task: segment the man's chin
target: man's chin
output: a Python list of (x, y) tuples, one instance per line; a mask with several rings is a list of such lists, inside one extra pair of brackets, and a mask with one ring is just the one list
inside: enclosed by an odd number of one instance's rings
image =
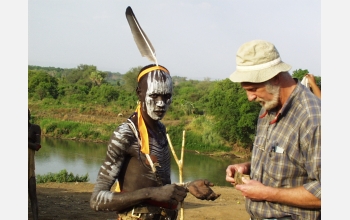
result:
[(265, 104), (261, 106), (266, 110), (268, 110), (268, 111), (273, 109), (277, 107), (277, 104), (273, 104), (273, 105), (269, 103), (265, 103)]
[(151, 118), (154, 120), (161, 120), (164, 116), (163, 114), (163, 116), (153, 115)]

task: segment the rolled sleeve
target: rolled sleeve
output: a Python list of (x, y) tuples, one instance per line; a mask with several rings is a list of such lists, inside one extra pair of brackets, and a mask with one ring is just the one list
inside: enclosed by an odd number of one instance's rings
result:
[(307, 152), (306, 154), (307, 156), (306, 161), (308, 161), (306, 168), (308, 171), (308, 175), (311, 180), (310, 182), (303, 184), (304, 188), (318, 198), (321, 199), (321, 126), (317, 126), (312, 128), (312, 132), (309, 132), (310, 135), (306, 138), (311, 141), (308, 144)]
[(320, 199), (321, 199), (321, 182), (317, 181), (313, 181), (315, 182), (311, 182), (303, 185), (305, 189), (311, 193), (316, 197)]

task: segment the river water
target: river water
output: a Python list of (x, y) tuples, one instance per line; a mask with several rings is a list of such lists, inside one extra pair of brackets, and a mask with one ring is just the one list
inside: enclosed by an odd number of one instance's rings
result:
[[(82, 142), (42, 137), (41, 148), (36, 154), (36, 174), (44, 175), (50, 172), (53, 173), (57, 173), (65, 168), (69, 174), (71, 171), (74, 175), (78, 175), (80, 176), (88, 174), (90, 183), (95, 183), (98, 171), (105, 158), (107, 143), (102, 143)], [(230, 164), (242, 162), (244, 161), (241, 159), (231, 159), (212, 157), (193, 153), (185, 151), (184, 156), (183, 181), (187, 181), (204, 178), (209, 180), (218, 186), (232, 186), (225, 181), (225, 173), (226, 167)], [(178, 167), (173, 157), (172, 160), (172, 174), (171, 176), (172, 182), (179, 182), (179, 174)], [(180, 159), (180, 152), (176, 152), (178, 158)]]

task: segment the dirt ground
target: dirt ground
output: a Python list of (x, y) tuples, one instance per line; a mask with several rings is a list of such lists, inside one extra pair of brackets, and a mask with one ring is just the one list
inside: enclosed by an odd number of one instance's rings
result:
[[(89, 205), (89, 201), (94, 184), (89, 183), (42, 183), (37, 185), (37, 191), (39, 210), (39, 220), (63, 220), (70, 219), (93, 220), (101, 220), (116, 219), (117, 217), (116, 212), (96, 212), (91, 209)], [(244, 198), (240, 193), (232, 187), (222, 187), (214, 186), (213, 189), (216, 193), (221, 193), (221, 195), (216, 201), (204, 201), (197, 199), (190, 194), (185, 198), (184, 205), (184, 220), (224, 220), (228, 219), (235, 220), (248, 220), (249, 216), (245, 210), (244, 202)], [(32, 214), (30, 208), (30, 201), (28, 197), (28, 219), (32, 220)]]

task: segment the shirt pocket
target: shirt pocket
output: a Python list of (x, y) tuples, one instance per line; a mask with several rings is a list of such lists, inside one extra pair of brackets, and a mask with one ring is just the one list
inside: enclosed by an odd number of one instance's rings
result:
[(281, 148), (277, 146), (276, 145), (274, 151), (272, 151), (268, 152), (268, 157), (265, 163), (264, 170), (264, 178), (266, 182), (264, 182), (264, 184), (275, 187), (281, 187), (281, 186), (286, 179), (290, 178), (288, 176), (291, 171), (286, 164), (290, 164), (289, 160), (284, 149)]

